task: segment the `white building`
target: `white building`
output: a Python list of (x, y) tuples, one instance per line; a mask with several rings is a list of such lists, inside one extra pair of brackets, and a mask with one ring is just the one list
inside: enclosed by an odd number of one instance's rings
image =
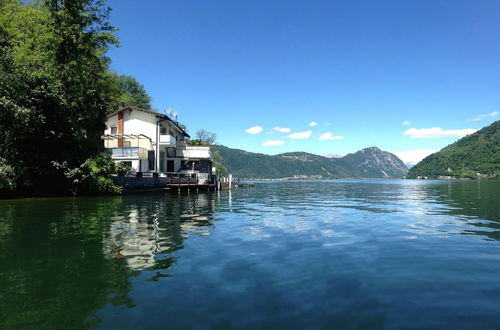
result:
[(212, 164), (210, 148), (203, 146), (188, 146), (189, 135), (177, 121), (172, 120), (169, 116), (153, 111), (131, 106), (126, 106), (107, 116), (105, 131), (103, 137), (105, 147), (115, 161), (120, 161), (130, 166), (134, 171), (143, 173), (156, 172), (163, 176), (178, 175), (194, 175), (203, 180), (210, 180), (212, 175)]

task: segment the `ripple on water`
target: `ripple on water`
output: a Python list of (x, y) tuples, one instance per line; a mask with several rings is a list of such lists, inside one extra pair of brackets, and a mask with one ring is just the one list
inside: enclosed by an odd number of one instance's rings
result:
[(12, 201), (0, 203), (0, 287), (0, 325), (9, 324), (11, 328), (26, 328), (32, 322), (46, 328), (56, 328), (63, 324), (70, 328), (100, 327), (105, 328), (371, 328), (496, 328), (500, 321), (497, 299), (500, 292), (500, 242), (499, 182), (461, 182), (378, 180), (334, 180), (328, 181), (256, 183), (254, 188), (214, 193), (130, 196), (102, 198)]

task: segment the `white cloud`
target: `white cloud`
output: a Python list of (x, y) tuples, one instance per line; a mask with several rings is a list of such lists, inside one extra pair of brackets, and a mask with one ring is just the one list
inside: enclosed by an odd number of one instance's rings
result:
[(406, 120), (402, 122), (402, 125), (405, 126), (410, 126), (412, 123), (410, 121)]
[(294, 133), (287, 136), (286, 137), (293, 139), (308, 139), (312, 135), (312, 131), (308, 130), (310, 131), (300, 132)]
[(288, 133), (292, 130), (290, 128), (286, 128), (277, 126), (273, 128), (276, 131), (283, 133)]
[(398, 152), (394, 152), (394, 154), (400, 158), (405, 164), (415, 165), (423, 159), (431, 154), (436, 152), (438, 150), (426, 149), (421, 149), (419, 150), (411, 150)]
[(423, 128), (421, 129), (411, 128), (405, 131), (402, 135), (408, 136), (414, 139), (419, 138), (451, 138), (456, 137), (460, 138), (473, 133), (477, 131), (477, 129), (472, 129), (448, 130), (444, 130), (439, 127), (434, 127), (432, 128)]
[(322, 140), (341, 140), (345, 138), (342, 136), (337, 136), (330, 132), (327, 132), (323, 134), (317, 139)]
[(310, 122), (309, 125), (310, 127), (314, 127), (318, 125), (318, 123), (314, 121)]
[(476, 117), (469, 119), (469, 121), (480, 121), (489, 118), (493, 118), (497, 117), (500, 113), (499, 111), (494, 111), (492, 112), (487, 114), (483, 114), (479, 115)]
[(250, 134), (258, 134), (262, 132), (263, 130), (263, 128), (259, 126), (252, 126), (254, 127), (250, 127), (244, 131)]
[(330, 126), (332, 124), (327, 122), (322, 125), (326, 126)]
[(281, 140), (268, 140), (263, 143), (262, 142), (262, 146), (274, 146), (283, 145), (285, 142)]

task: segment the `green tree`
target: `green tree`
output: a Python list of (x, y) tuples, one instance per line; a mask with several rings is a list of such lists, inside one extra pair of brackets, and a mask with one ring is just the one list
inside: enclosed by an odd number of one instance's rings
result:
[(220, 177), (228, 176), (229, 174), (228, 169), (224, 166), (223, 162), (223, 158), (218, 149), (211, 147), (212, 160), (213, 160), (216, 170), (216, 174)]
[(216, 133), (214, 133), (207, 131), (203, 129), (199, 129), (201, 130), (197, 130), (195, 134), (196, 138), (196, 139), (190, 141), (190, 145), (197, 146), (210, 146), (216, 143), (217, 136)]
[(111, 113), (117, 110), (119, 103), (122, 102), (127, 105), (130, 105), (145, 109), (151, 109), (151, 98), (146, 91), (143, 85), (138, 82), (134, 77), (125, 75), (119, 75), (112, 72), (108, 72), (107, 77), (109, 81), (109, 90), (111, 101), (108, 113)]
[(22, 1), (1, 0), (0, 5), (0, 140), (5, 142), (0, 147), (2, 166), (11, 170), (0, 173), (7, 173), (13, 183), (8, 187), (31, 193), (42, 192), (59, 192), (68, 188), (70, 184), (63, 171), (53, 164), (64, 164), (69, 168), (78, 168), (88, 159), (97, 155), (103, 149), (101, 138), (106, 112), (112, 101), (107, 79), (109, 60), (105, 55), (109, 45), (117, 43), (112, 26), (108, 24), (109, 9), (102, 0), (48, 0), (40, 2), (31, 2), (24, 6)]

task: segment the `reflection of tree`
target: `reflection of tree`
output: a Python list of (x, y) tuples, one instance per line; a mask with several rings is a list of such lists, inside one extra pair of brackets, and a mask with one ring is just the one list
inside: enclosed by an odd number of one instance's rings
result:
[(109, 295), (114, 295), (112, 303), (123, 304), (131, 304), (130, 300), (127, 296), (130, 286), (128, 279), (128, 272), (124, 265), (104, 256), (102, 252), (102, 233), (106, 231), (109, 224), (108, 218), (119, 208), (121, 202), (119, 198), (112, 198), (101, 201), (94, 199), (61, 199), (22, 201), (11, 202), (7, 205), (1, 205), (0, 274), (0, 327), (11, 328), (39, 327), (52, 328), (90, 327), (98, 321), (91, 318), (93, 311), (105, 304)]
[[(131, 288), (130, 277), (145, 269), (167, 269), (175, 261), (170, 252), (181, 249), (186, 233), (209, 234), (213, 209), (213, 202), (210, 194), (162, 195), (69, 199), (25, 200), (2, 202), (0, 206), (0, 316), (0, 328), (88, 328), (100, 323), (93, 313), (109, 303), (117, 305), (134, 306), (133, 300), (128, 295)], [(166, 275), (158, 273), (154, 280)]]
[(500, 199), (500, 181), (477, 180), (476, 181), (454, 182), (444, 185), (439, 186), (439, 192), (442, 200), (457, 208), (450, 211), (451, 214), (467, 215), (500, 222), (500, 209), (498, 206)]
[[(438, 214), (448, 214), (464, 220), (468, 226), (465, 230), (462, 227), (462, 233), (480, 235), (496, 240), (500, 240), (500, 209), (498, 205), (500, 193), (500, 182), (489, 180), (478, 180), (474, 181), (455, 181), (443, 182), (436, 184), (418, 184), (413, 186), (411, 194), (415, 200), (422, 201), (422, 207), (427, 213)], [(474, 230), (478, 227), (483, 227), (485, 230)]]
[(495, 240), (500, 240), (500, 208), (498, 204), (500, 200), (500, 182), (496, 181), (483, 180), (456, 182), (438, 186), (439, 190), (440, 201), (448, 205), (453, 206), (449, 210), (449, 214), (456, 215), (462, 215), (482, 219), (479, 221), (471, 220), (467, 223), (478, 227), (483, 227), (485, 230), (467, 230), (463, 233), (472, 234), (483, 235)]

